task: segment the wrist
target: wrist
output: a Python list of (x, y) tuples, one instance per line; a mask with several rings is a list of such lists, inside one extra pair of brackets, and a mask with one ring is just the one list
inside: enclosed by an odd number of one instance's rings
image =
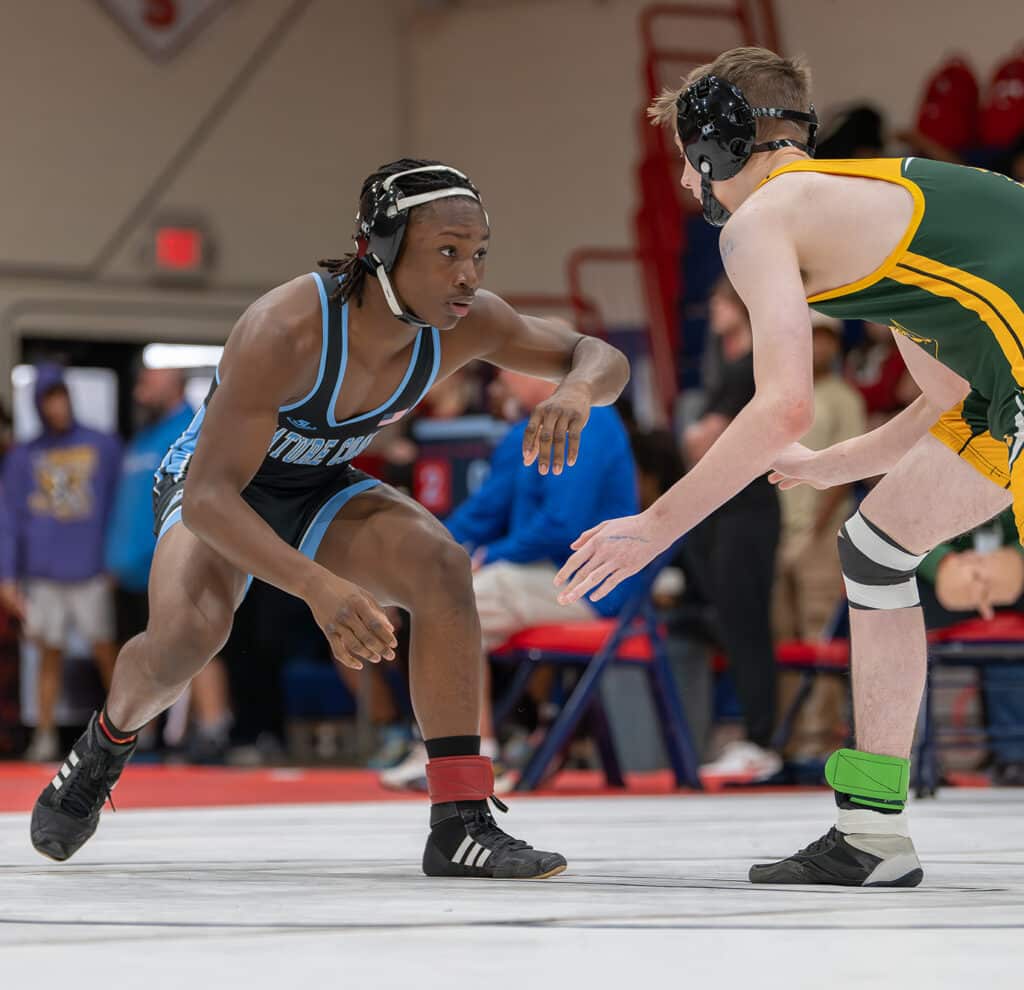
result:
[(664, 496), (640, 513), (638, 517), (649, 539), (657, 548), (656, 552), (659, 553), (668, 548), (681, 533), (677, 533), (673, 528), (673, 517), (669, 506), (664, 505), (665, 500)]
[(320, 565), (308, 560), (307, 566), (297, 578), (293, 585), (292, 593), (309, 604), (323, 591), (327, 584), (326, 579), (329, 573)]
[(576, 393), (585, 401), (588, 406), (592, 405), (593, 395), (593, 387), (588, 381), (581, 379), (574, 379), (571, 371), (562, 381), (555, 391), (563, 395), (568, 392), (572, 393)]

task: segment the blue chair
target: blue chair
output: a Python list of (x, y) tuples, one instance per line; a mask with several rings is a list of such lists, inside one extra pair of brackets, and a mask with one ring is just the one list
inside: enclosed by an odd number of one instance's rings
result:
[(665, 646), (665, 634), (660, 627), (650, 592), (657, 574), (673, 559), (675, 549), (668, 549), (640, 573), (635, 593), (629, 598), (617, 618), (530, 628), (519, 632), (492, 654), (492, 660), (517, 665), (512, 683), (495, 709), (495, 721), (498, 725), (521, 696), (532, 673), (540, 663), (583, 669), (581, 676), (516, 783), (518, 791), (536, 790), (556, 756), (565, 748), (584, 716), (592, 717), (597, 745), (609, 787), (626, 786), (598, 691), (601, 678), (612, 664), (641, 664), (647, 674), (664, 744), (677, 785), (700, 789), (697, 757)]

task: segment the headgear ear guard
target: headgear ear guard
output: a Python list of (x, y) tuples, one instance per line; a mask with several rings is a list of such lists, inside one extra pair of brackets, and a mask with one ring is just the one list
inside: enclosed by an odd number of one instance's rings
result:
[[(368, 216), (357, 215), (358, 230), (356, 240), (358, 256), (369, 272), (377, 277), (390, 310), (395, 317), (413, 326), (424, 327), (430, 325), (402, 306), (398, 299), (388, 275), (397, 261), (409, 217), (409, 211), (415, 207), (439, 199), (464, 195), (479, 202), (481, 198), (465, 174), (444, 165), (426, 165), (396, 173), (375, 184), (370, 191), (372, 203)], [(445, 172), (454, 175), (466, 184), (439, 189), (406, 197), (396, 182), (406, 176), (424, 172)]]
[[(677, 101), (677, 132), (688, 160), (701, 175), (704, 220), (715, 226), (722, 226), (731, 214), (713, 195), (710, 182), (731, 179), (744, 167), (754, 153), (790, 146), (798, 148), (813, 156), (818, 120), (812, 104), (809, 112), (780, 108), (751, 107), (740, 88), (718, 77), (710, 75), (698, 80), (681, 93)], [(756, 143), (757, 120), (760, 116), (808, 123), (808, 139), (806, 143), (790, 139)]]

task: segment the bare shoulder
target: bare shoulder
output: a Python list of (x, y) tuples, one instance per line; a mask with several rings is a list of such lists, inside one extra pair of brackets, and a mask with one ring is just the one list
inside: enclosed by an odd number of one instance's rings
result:
[(277, 286), (253, 302), (240, 317), (229, 339), (228, 350), (233, 352), (258, 350), (265, 354), (269, 352), (287, 364), (302, 363), (314, 357), (319, 358), (322, 342), (322, 323), (320, 294), (315, 280), (308, 275), (304, 275)]
[(239, 318), (228, 339), (220, 367), (222, 383), (230, 384), (235, 379), (244, 380), (245, 392), (251, 396), (253, 404), (279, 404), (305, 392), (314, 378), (322, 349), (322, 324), (320, 294), (315, 280), (306, 274), (276, 287), (254, 301)]
[(763, 187), (749, 198), (730, 218), (722, 230), (719, 243), (721, 258), (732, 276), (734, 266), (743, 263), (743, 258), (752, 256), (745, 248), (757, 247), (761, 260), (765, 246), (791, 243), (794, 226), (794, 202), (788, 194), (780, 195), (769, 194), (769, 187)]

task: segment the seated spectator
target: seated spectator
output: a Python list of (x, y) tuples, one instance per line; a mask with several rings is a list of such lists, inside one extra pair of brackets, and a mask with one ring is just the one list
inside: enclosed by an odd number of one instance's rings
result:
[[(570, 555), (569, 544), (583, 531), (603, 520), (638, 512), (637, 485), (629, 439), (617, 411), (610, 407), (595, 407), (584, 430), (576, 464), (560, 473), (541, 475), (536, 468), (523, 465), (522, 442), (530, 412), (555, 391), (555, 384), (503, 370), (498, 379), (516, 403), (519, 420), (492, 454), (490, 477), (445, 521), (453, 537), (471, 552), (474, 570), (474, 587), (480, 619), (484, 655), (524, 628), (542, 624), (579, 622), (616, 614), (633, 590), (634, 583), (628, 580), (596, 603), (583, 599), (567, 607), (558, 604), (552, 579)], [(423, 787), (425, 780), (426, 750), (420, 743), (400, 765), (382, 773), (382, 782), (391, 787)], [(494, 757), (498, 751), (489, 698), (489, 665), (485, 663), (481, 752)]]
[[(780, 526), (779, 503), (775, 488), (762, 475), (692, 530), (686, 544), (700, 595), (714, 608), (716, 639), (727, 656), (744, 718), (745, 738), (729, 741), (715, 760), (700, 769), (703, 776), (719, 780), (758, 781), (773, 777), (782, 767), (781, 757), (770, 748), (775, 718), (776, 679), (771, 620), (771, 596)], [(726, 277), (720, 277), (709, 301), (709, 327), (721, 344), (722, 360), (715, 379), (709, 383), (703, 415), (684, 432), (683, 445), (690, 466), (701, 458), (755, 393), (752, 340), (748, 311)]]
[(39, 651), (37, 727), (25, 758), (42, 762), (59, 758), (59, 745), (54, 715), (63, 684), (63, 652), (69, 625), (73, 624), (89, 643), (105, 684), (109, 684), (116, 655), (111, 586), (104, 570), (103, 546), (119, 468), (121, 446), (115, 437), (78, 425), (60, 367), (53, 365), (39, 365), (35, 387), (36, 403), (43, 430), (33, 441), (13, 445), (4, 463), (3, 487), (8, 523), (0, 537), (0, 590), (7, 608), (24, 621), (24, 633), (34, 641)]
[(868, 428), (873, 429), (890, 419), (914, 400), (921, 393), (909, 373), (896, 345), (891, 328), (884, 324), (864, 321), (865, 337), (862, 344), (850, 352), (846, 362), (848, 378), (863, 397), (868, 418)]
[[(820, 639), (843, 598), (843, 585), (835, 535), (852, 510), (850, 486), (838, 486), (820, 492), (807, 485), (780, 492), (782, 531), (775, 582), (773, 622), (776, 641)], [(866, 432), (864, 401), (858, 392), (838, 375), (841, 327), (840, 321), (811, 311), (815, 414), (813, 428), (800, 442), (813, 449), (823, 449)], [(818, 678), (790, 740), (790, 755), (804, 758), (828, 755), (843, 740), (836, 735), (845, 709), (845, 686), (835, 678)], [(798, 689), (799, 675), (784, 671), (780, 676), (780, 700), (784, 703)]]
[[(1024, 611), (1024, 550), (1019, 543), (1012, 508), (980, 527), (932, 550), (919, 567), (918, 573), (921, 602), (927, 629), (940, 629), (979, 615), (987, 619), (999, 610)], [(1002, 663), (981, 668), (981, 681), (987, 725), (991, 730), (1022, 733), (1019, 740), (994, 739), (990, 742), (993, 782), (999, 785), (1024, 786), (1024, 664)]]

